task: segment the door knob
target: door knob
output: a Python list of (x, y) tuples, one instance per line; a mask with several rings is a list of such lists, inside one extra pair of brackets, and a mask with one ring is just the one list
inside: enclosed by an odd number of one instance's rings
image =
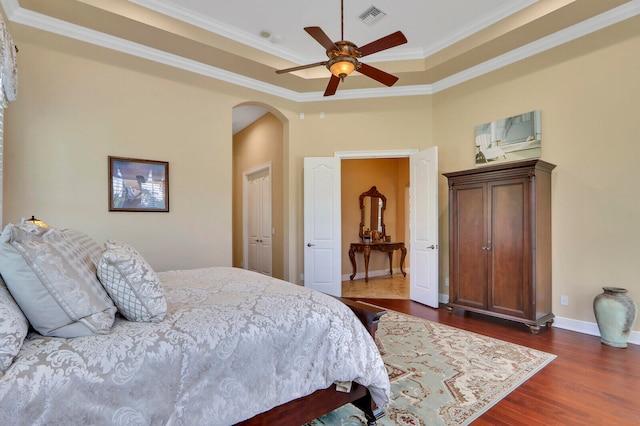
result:
[(425, 247), (428, 249), (437, 249), (438, 247), (438, 245), (433, 245), (433, 244), (430, 246)]
[(306, 245), (309, 247), (315, 246), (315, 244), (309, 243)]

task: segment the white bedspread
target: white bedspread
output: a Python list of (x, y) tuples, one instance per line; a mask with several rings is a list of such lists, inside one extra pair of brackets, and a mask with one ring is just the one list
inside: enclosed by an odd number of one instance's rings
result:
[(25, 340), (22, 350), (0, 380), (0, 425), (39, 425), (163, 425), (170, 421), (180, 425), (229, 425), (339, 381), (354, 381), (369, 387), (377, 404), (382, 407), (388, 400), (389, 384), (387, 373), (375, 344), (364, 328), (348, 308), (333, 298), (295, 285), (239, 269), (222, 267), (159, 273), (168, 303), (167, 319), (159, 323), (138, 323), (117, 319), (111, 334), (68, 339), (45, 337), (32, 333)]

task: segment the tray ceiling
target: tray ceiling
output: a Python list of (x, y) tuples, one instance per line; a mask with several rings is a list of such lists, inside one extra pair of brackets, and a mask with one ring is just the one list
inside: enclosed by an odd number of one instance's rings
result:
[[(259, 0), (229, 1), (189, 0), (0, 0), (5, 13), (10, 21), (99, 45), (296, 101), (320, 101), (330, 73), (325, 67), (319, 67), (293, 73), (276, 75), (275, 70), (326, 60), (324, 49), (302, 29), (306, 26), (319, 26), (333, 39), (340, 40), (340, 1)], [(409, 43), (367, 57), (367, 63), (398, 76), (399, 80), (391, 89), (355, 72), (342, 83), (337, 94), (328, 100), (378, 96), (399, 96), (435, 92), (615, 23), (640, 13), (639, 0), (449, 0), (375, 0), (344, 0), (344, 39), (362, 45), (399, 30), (406, 35)], [(373, 6), (385, 15), (373, 23), (364, 22), (359, 16)]]

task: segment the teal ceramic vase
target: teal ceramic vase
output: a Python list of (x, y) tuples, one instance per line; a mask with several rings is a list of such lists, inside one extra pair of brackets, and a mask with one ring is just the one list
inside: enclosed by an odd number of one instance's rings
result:
[(601, 337), (601, 342), (612, 347), (622, 348), (626, 348), (629, 335), (637, 316), (637, 305), (627, 294), (627, 289), (615, 287), (603, 287), (604, 292), (596, 296), (593, 303), (594, 311)]

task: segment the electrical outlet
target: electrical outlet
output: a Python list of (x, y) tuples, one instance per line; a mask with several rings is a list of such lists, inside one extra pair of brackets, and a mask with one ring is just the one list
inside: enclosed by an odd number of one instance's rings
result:
[(445, 287), (449, 287), (449, 279), (447, 276), (445, 279)]
[(569, 304), (569, 300), (567, 295), (561, 295), (560, 298), (560, 304), (566, 306), (570, 305)]

